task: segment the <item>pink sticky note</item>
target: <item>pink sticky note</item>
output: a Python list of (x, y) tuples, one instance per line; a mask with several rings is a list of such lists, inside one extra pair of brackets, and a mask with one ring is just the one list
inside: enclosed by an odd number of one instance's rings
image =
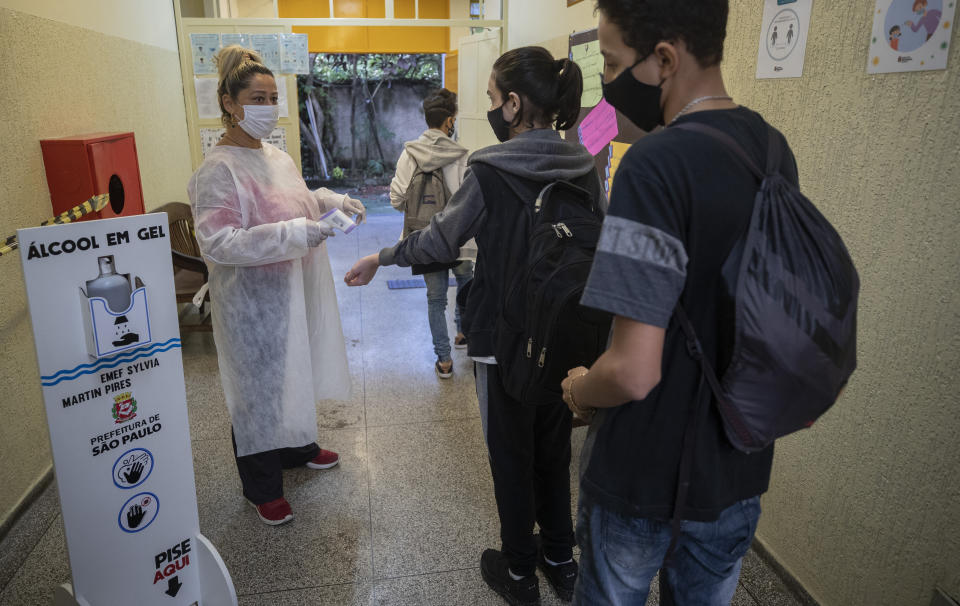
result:
[(583, 119), (578, 129), (578, 133), (580, 141), (592, 155), (596, 155), (618, 135), (618, 129), (615, 110), (605, 99), (601, 99), (600, 103)]

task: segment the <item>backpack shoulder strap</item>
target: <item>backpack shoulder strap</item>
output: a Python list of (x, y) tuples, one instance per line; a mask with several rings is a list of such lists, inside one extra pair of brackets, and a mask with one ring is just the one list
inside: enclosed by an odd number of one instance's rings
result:
[[(762, 171), (757, 164), (734, 138), (721, 130), (708, 125), (696, 122), (685, 122), (671, 127), (692, 132), (697, 132), (706, 135), (722, 144), (737, 156), (757, 178), (761, 181), (768, 175)], [(779, 146), (775, 146), (776, 151), (779, 153)], [(771, 141), (774, 136), (771, 128)], [(779, 158), (776, 164), (779, 167)]]
[(665, 561), (671, 561), (676, 549), (681, 531), (683, 513), (687, 503), (699, 430), (704, 408), (708, 407), (710, 401), (708, 387), (718, 399), (722, 397), (722, 390), (712, 366), (703, 354), (702, 347), (691, 322), (682, 305), (678, 302), (674, 315), (684, 334), (689, 355), (701, 365), (701, 374), (695, 399), (689, 410), (681, 445), (681, 453), (671, 526), (671, 539), (665, 557)]
[(772, 127), (767, 124), (768, 138), (767, 171), (767, 175), (779, 174), (782, 158), (782, 150), (779, 139), (777, 135), (777, 131)]
[(488, 207), (504, 198), (515, 199), (524, 206), (532, 210), (535, 198), (542, 188), (543, 184), (505, 173), (491, 165), (480, 162), (470, 163), (470, 168), (477, 179), (484, 199), (484, 204)]

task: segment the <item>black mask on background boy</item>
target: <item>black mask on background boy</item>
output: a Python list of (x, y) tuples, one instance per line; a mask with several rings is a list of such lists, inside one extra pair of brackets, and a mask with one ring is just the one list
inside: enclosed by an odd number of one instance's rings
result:
[(649, 132), (659, 125), (664, 125), (663, 111), (660, 104), (662, 93), (662, 81), (656, 86), (643, 83), (636, 79), (632, 73), (632, 68), (644, 60), (641, 59), (625, 70), (611, 82), (602, 84), (603, 96), (607, 102), (642, 130)]

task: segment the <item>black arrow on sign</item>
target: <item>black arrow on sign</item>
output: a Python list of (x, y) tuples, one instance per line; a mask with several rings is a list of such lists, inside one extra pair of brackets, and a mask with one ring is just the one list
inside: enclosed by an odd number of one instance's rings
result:
[(182, 583), (179, 582), (178, 575), (168, 579), (168, 589), (164, 592), (171, 597), (175, 597), (178, 593), (182, 586)]

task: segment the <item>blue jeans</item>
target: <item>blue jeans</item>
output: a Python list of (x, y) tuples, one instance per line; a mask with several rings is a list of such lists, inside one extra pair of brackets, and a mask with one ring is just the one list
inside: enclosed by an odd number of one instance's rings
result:
[(652, 578), (660, 570), (661, 606), (729, 606), (737, 586), (743, 557), (751, 544), (760, 514), (759, 496), (744, 500), (724, 510), (715, 522), (683, 521), (681, 533), (672, 561), (663, 568), (663, 563), (671, 538), (671, 521), (628, 517), (603, 508), (583, 496), (579, 508), (576, 535), (582, 551), (574, 598), (575, 605), (642, 605), (646, 602)]
[[(449, 281), (449, 270), (443, 270), (438, 272), (427, 273), (423, 275), (427, 288), (428, 315), (435, 353), (441, 362), (451, 361), (451, 349), (446, 320), (445, 311), (447, 306)], [(473, 262), (465, 261), (452, 269), (454, 275), (456, 279), (458, 292), (463, 285), (473, 277)], [(458, 332), (460, 331), (460, 308), (455, 306), (455, 319)]]

